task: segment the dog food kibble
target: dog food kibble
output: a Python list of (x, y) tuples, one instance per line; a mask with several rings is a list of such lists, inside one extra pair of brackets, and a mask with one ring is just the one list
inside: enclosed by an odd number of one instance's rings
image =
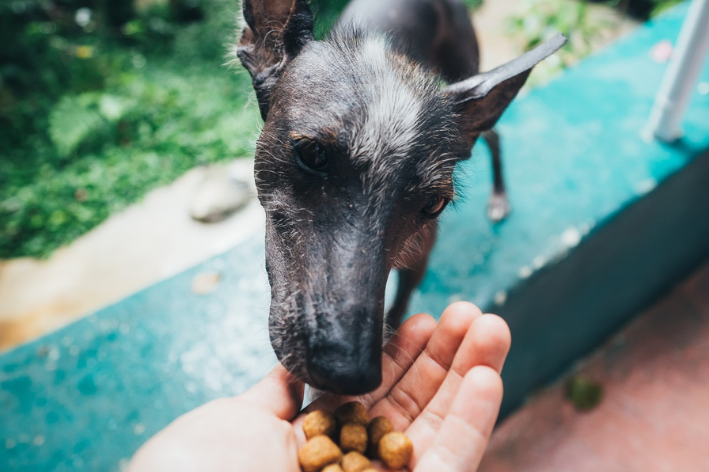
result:
[(384, 435), (380, 441), (379, 446), (379, 457), (386, 466), (391, 469), (399, 469), (405, 466), (410, 460), (413, 450), (413, 445), (410, 439), (402, 433), (398, 432), (391, 432)]
[(343, 472), (343, 469), (341, 468), (339, 464), (331, 464), (323, 468), (321, 472)]
[(343, 452), (355, 451), (364, 454), (367, 448), (367, 432), (365, 427), (359, 424), (349, 423), (344, 425), (343, 425), (340, 431), (340, 446)]
[[(303, 429), (307, 441), (298, 454), (301, 467), (304, 472), (377, 472), (369, 459), (380, 459), (388, 469), (400, 469), (408, 464), (413, 452), (413, 444), (407, 436), (394, 430), (392, 423), (385, 417), (376, 417), (370, 423), (365, 406), (358, 402), (349, 402), (336, 409), (333, 415), (323, 411), (310, 412), (303, 420)], [(339, 445), (331, 439), (339, 440)]]
[(343, 472), (361, 472), (366, 469), (372, 467), (370, 460), (363, 455), (357, 452), (352, 451), (348, 453), (343, 456), (342, 461), (342, 466)]
[(368, 447), (367, 452), (370, 457), (374, 458), (378, 458), (378, 448), (379, 442), (384, 435), (395, 430), (389, 418), (383, 417), (382, 415), (371, 420), (367, 428), (368, 442)]
[(306, 439), (310, 439), (315, 436), (320, 435), (324, 435), (333, 438), (337, 430), (335, 418), (332, 414), (321, 410), (317, 410), (310, 413), (305, 417), (302, 426)]
[(319, 435), (314, 437), (307, 441), (298, 453), (300, 464), (304, 472), (319, 472), (324, 466), (338, 462), (342, 458), (342, 453), (338, 446), (328, 437), (323, 435)]
[(346, 403), (335, 410), (334, 415), (337, 421), (338, 425), (342, 426), (349, 423), (353, 423), (361, 425), (365, 427), (369, 424), (369, 418), (366, 409), (361, 403), (354, 401), (352, 402)]

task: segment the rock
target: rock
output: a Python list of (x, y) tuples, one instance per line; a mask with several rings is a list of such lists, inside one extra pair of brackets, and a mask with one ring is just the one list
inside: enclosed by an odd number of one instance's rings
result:
[(228, 166), (222, 165), (216, 165), (205, 167), (203, 180), (198, 185), (191, 200), (189, 212), (191, 217), (198, 221), (206, 223), (214, 223), (222, 221), (235, 212), (242, 208), (252, 199), (254, 194), (253, 185), (253, 171), (244, 171), (245, 165), (239, 160)]

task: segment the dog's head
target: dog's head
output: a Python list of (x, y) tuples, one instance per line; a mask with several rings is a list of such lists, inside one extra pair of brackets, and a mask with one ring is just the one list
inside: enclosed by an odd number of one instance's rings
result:
[(272, 345), (282, 364), (300, 379), (316, 387), (338, 393), (358, 394), (374, 390), (381, 382), (381, 355), (385, 283), (391, 267), (400, 266), (454, 195), (453, 172), (456, 162), (467, 157), (480, 132), (491, 128), (523, 84), (534, 64), (559, 48), (553, 45), (531, 57), (525, 56), (501, 68), (443, 88), (436, 75), (409, 60), (381, 36), (340, 28), (323, 41), (313, 39), (313, 18), (306, 0), (243, 0), (245, 24), (235, 52), (252, 77), (264, 125), (257, 145), (255, 167), (259, 198), (266, 211), (266, 265), (271, 289), (269, 328)]

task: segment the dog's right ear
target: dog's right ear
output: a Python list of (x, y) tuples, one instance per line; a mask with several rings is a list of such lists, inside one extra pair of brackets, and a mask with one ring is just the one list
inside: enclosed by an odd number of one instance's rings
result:
[(243, 0), (243, 14), (245, 22), (239, 43), (236, 48), (236, 53), (243, 66), (249, 71), (256, 94), (262, 118), (265, 120), (269, 110), (272, 90), (285, 67), (300, 51), (304, 45), (313, 40), (313, 15), (306, 0)]

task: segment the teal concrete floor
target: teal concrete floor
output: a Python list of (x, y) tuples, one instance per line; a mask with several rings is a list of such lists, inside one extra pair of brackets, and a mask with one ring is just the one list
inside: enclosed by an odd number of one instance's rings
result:
[[(158, 284), (52, 334), (0, 355), (0, 471), (109, 471), (120, 470), (140, 444), (178, 415), (212, 398), (240, 393), (268, 372), (274, 361), (266, 330), (269, 296), (263, 264), (263, 244), (261, 236), (189, 271)], [(465, 299), (502, 313), (514, 298), (515, 288), (566, 259), (629, 208), (662, 188), (663, 182), (694, 161), (709, 145), (709, 96), (695, 93), (683, 127), (687, 135), (679, 145), (667, 146), (642, 141), (640, 134), (665, 67), (650, 60), (649, 49), (661, 39), (675, 39), (687, 7), (682, 5), (566, 73), (548, 85), (515, 102), (499, 124), (513, 213), (507, 221), (494, 227), (485, 217), (485, 206), (490, 190), (489, 158), (481, 145), (460, 169), (463, 200), (445, 214), (428, 275), (412, 301), (412, 310), (437, 314), (451, 301)], [(218, 289), (210, 295), (194, 295), (190, 289), (193, 276), (204, 271), (218, 271), (222, 276)], [(709, 81), (709, 67), (703, 68), (702, 81)]]

